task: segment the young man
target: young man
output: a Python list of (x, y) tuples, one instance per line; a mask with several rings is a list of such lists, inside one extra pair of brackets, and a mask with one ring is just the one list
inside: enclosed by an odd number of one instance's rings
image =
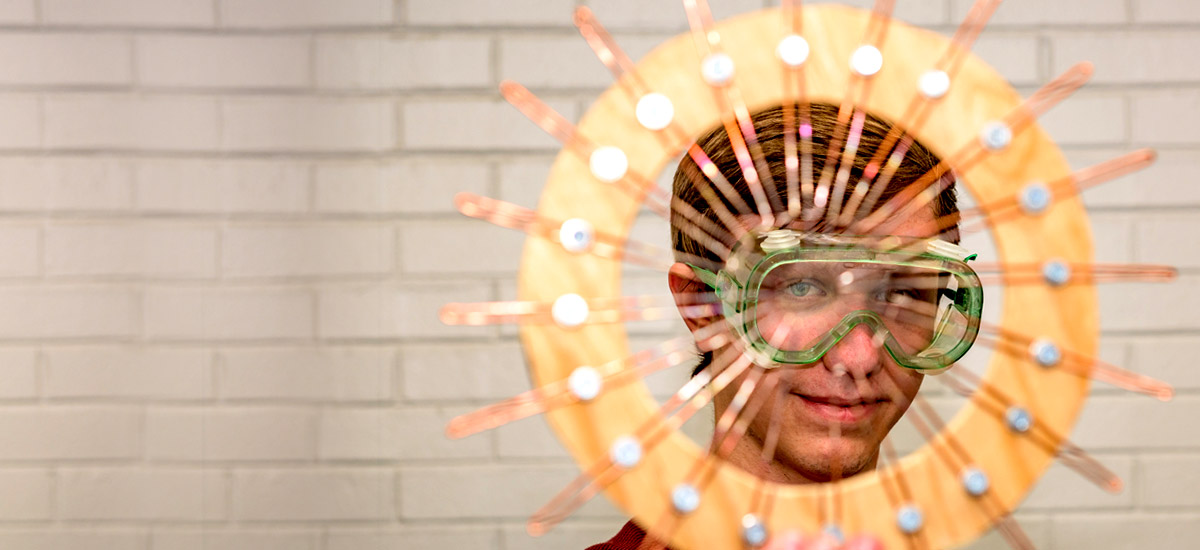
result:
[[(838, 138), (837, 106), (812, 103), (806, 115), (811, 128), (811, 163), (801, 163), (817, 190), (805, 198), (803, 210), (819, 214), (806, 217), (795, 209), (796, 171), (789, 185), (784, 112), (776, 107), (752, 115), (762, 158), (759, 189), (747, 182), (723, 126), (697, 140), (730, 186), (721, 190), (686, 156), (674, 176), (673, 194), (701, 215), (699, 220), (673, 211), (672, 240), (678, 261), (669, 272), (669, 285), (692, 333), (712, 332), (714, 322), (726, 326), (735, 341), (703, 352), (694, 374), (722, 372), (752, 353), (754, 363), (713, 401), (717, 420), (732, 407), (740, 414), (734, 397), (740, 382), (757, 367), (762, 400), (745, 431), (725, 457), (727, 462), (773, 482), (796, 484), (827, 482), (876, 469), (882, 441), (909, 406), (923, 381), (922, 369), (947, 365), (957, 358), (941, 337), (945, 313), (955, 308), (939, 302), (939, 295), (966, 296), (945, 287), (954, 278), (910, 252), (897, 255), (878, 245), (884, 234), (845, 235), (848, 217), (826, 216), (828, 208), (861, 208), (863, 216), (877, 209), (939, 165), (940, 160), (915, 140), (889, 178), (853, 192), (861, 179), (884, 179), (878, 161), (868, 169), (877, 150), (888, 141), (889, 123), (868, 115), (864, 120), (843, 197), (821, 197), (820, 180), (835, 181), (848, 128)], [(957, 243), (955, 190), (950, 184), (927, 206), (885, 225), (888, 234), (923, 247), (935, 238)], [(589, 550), (635, 549), (643, 542), (646, 533), (631, 521), (616, 537)], [(735, 241), (727, 258), (714, 251), (723, 249), (697, 241), (698, 227)], [(684, 312), (688, 305), (721, 302), (723, 315), (698, 318)], [(796, 533), (776, 537), (771, 544), (783, 548), (809, 548)], [(768, 203), (776, 223), (758, 228), (758, 211)], [(871, 541), (858, 539), (846, 545), (869, 548)], [(737, 232), (728, 228), (733, 217), (743, 226)], [(830, 253), (841, 260), (810, 261)], [(960, 342), (950, 342), (955, 352), (965, 351)], [(743, 230), (749, 234), (734, 240), (729, 235)], [(898, 258), (893, 265), (880, 258)]]

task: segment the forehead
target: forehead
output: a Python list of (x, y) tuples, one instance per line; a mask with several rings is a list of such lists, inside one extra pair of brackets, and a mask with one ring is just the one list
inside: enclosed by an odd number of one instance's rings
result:
[[(914, 237), (921, 238), (934, 237), (939, 234), (939, 228), (931, 205), (918, 210), (890, 228), (886, 234), (904, 237)], [(790, 229), (804, 230), (803, 223), (798, 221), (786, 227)]]

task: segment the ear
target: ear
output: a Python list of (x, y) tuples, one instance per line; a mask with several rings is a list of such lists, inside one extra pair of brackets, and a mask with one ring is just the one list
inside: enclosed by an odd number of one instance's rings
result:
[(719, 319), (721, 316), (699, 317), (689, 313), (695, 310), (697, 306), (711, 303), (711, 300), (705, 298), (705, 294), (711, 295), (712, 289), (702, 282), (699, 278), (687, 264), (676, 262), (670, 268), (668, 272), (668, 281), (675, 302), (685, 323), (693, 333)]

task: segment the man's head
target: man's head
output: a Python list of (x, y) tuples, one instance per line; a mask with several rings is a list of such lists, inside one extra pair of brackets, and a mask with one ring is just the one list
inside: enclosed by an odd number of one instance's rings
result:
[[(877, 461), (881, 441), (903, 414), (924, 378), (920, 371), (899, 366), (867, 324), (858, 324), (813, 362), (773, 367), (765, 380), (777, 381), (778, 389), (750, 421), (746, 435), (733, 450), (729, 460), (759, 475), (781, 482), (797, 483), (823, 481), (872, 469)], [(753, 114), (755, 131), (778, 193), (766, 198), (785, 229), (832, 233), (839, 229), (816, 222), (791, 221), (787, 213), (787, 174), (783, 110), (776, 108)], [(692, 237), (698, 233), (684, 229), (686, 217), (676, 210), (672, 225), (672, 242), (681, 262), (674, 265), (669, 276), (672, 290), (680, 304), (696, 304), (696, 296), (712, 289), (697, 277), (696, 262), (719, 268), (728, 261)], [(720, 197), (715, 209), (709, 201), (721, 195), (719, 191), (704, 196), (699, 188), (709, 182), (691, 158), (685, 157), (675, 174), (673, 194), (707, 219), (698, 225), (722, 226), (717, 210), (723, 208), (749, 223), (755, 212), (740, 212), (734, 201)], [(957, 241), (955, 230), (945, 233), (941, 226), (958, 212), (953, 187), (949, 187), (928, 206), (890, 225), (889, 234), (904, 237), (935, 237)], [(713, 130), (696, 141), (746, 205), (756, 205), (754, 194), (743, 174), (724, 127)], [(920, 143), (914, 141), (872, 208), (878, 208), (941, 162)], [(837, 107), (813, 103), (807, 112), (811, 126), (811, 178), (818, 181), (826, 162), (826, 151), (837, 127)], [(850, 174), (845, 203), (891, 128), (887, 122), (867, 115)], [(768, 325), (779, 342), (807, 341), (826, 328), (818, 318), (792, 314)], [(732, 360), (727, 346), (703, 353), (697, 372), (707, 366), (720, 370)], [(816, 284), (799, 279), (774, 296), (786, 296), (789, 300), (808, 299)], [(759, 458), (767, 441), (773, 415), (779, 426), (774, 458), (768, 465)], [(723, 317), (686, 319), (693, 332), (725, 321)], [(714, 400), (718, 418), (729, 408), (735, 391), (724, 391)], [(848, 268), (836, 280), (869, 279)], [(838, 163), (841, 146), (831, 156), (828, 162)]]

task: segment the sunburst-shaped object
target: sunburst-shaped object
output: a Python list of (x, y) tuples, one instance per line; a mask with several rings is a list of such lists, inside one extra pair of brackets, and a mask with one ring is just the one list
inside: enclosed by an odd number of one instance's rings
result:
[[(634, 65), (585, 7), (577, 10), (575, 21), (585, 40), (617, 79), (576, 126), (515, 83), (502, 84), (504, 97), (563, 144), (536, 210), (466, 193), (456, 198), (460, 212), (529, 234), (519, 274), (519, 301), (445, 305), (440, 316), (449, 324), (519, 323), (535, 389), (454, 420), (447, 433), (456, 438), (544, 412), (583, 473), (530, 519), (529, 532), (539, 535), (602, 491), (660, 540), (681, 549), (759, 546), (771, 534), (794, 530), (870, 534), (890, 548), (944, 548), (965, 544), (995, 525), (1016, 548), (1030, 545), (1009, 514), (1055, 458), (1108, 489), (1119, 489), (1121, 481), (1067, 439), (1094, 379), (1166, 400), (1170, 387), (1097, 360), (1096, 283), (1173, 280), (1175, 271), (1167, 267), (1093, 264), (1090, 226), (1078, 194), (1086, 188), (1148, 165), (1155, 155), (1144, 149), (1074, 173), (1036, 119), (1087, 81), (1091, 65), (1079, 63), (1024, 100), (997, 74), (968, 51), (1000, 0), (978, 0), (954, 36), (947, 38), (891, 20), (892, 1), (880, 0), (871, 12), (836, 6), (785, 5), (715, 24), (703, 0), (683, 0), (692, 33), (673, 38)], [(999, 258), (974, 265), (985, 283), (1005, 291), (998, 323), (981, 325), (977, 341), (995, 350), (983, 377), (952, 367), (943, 375), (947, 385), (969, 398), (949, 422), (918, 398), (907, 416), (926, 440), (922, 448), (875, 471), (831, 483), (788, 486), (759, 478), (723, 462), (724, 442), (737, 442), (771, 389), (774, 366), (749, 353), (730, 359), (725, 370), (699, 373), (662, 405), (652, 398), (643, 380), (650, 373), (690, 362), (693, 344), (729, 343), (723, 323), (631, 353), (624, 323), (677, 315), (670, 296), (621, 296), (622, 262), (666, 271), (678, 255), (629, 238), (630, 229), (643, 209), (666, 217), (722, 259), (748, 230), (780, 226), (780, 220), (823, 220), (849, 234), (879, 234), (935, 198), (950, 181), (953, 172), (978, 202), (957, 220), (963, 232), (989, 231)], [(764, 199), (716, 216), (717, 222), (655, 185), (653, 176), (681, 155), (689, 156), (704, 173), (695, 183), (708, 193), (724, 192), (723, 177), (694, 139), (718, 125), (726, 129), (747, 183), (758, 197), (780, 196), (781, 209)], [(769, 181), (750, 114), (772, 106), (783, 106), (788, 181)], [(881, 201), (878, 192), (916, 139), (945, 160), (895, 197)], [(704, 450), (679, 432), (680, 425), (721, 390), (740, 393), (716, 424), (716, 444)], [(825, 166), (812, 166), (808, 106), (818, 101), (840, 106)], [(876, 151), (856, 147), (865, 113), (893, 122), (892, 131)], [(851, 181), (848, 168), (856, 156), (870, 159), (861, 178)], [(712, 317), (712, 306), (700, 301), (692, 314)]]

